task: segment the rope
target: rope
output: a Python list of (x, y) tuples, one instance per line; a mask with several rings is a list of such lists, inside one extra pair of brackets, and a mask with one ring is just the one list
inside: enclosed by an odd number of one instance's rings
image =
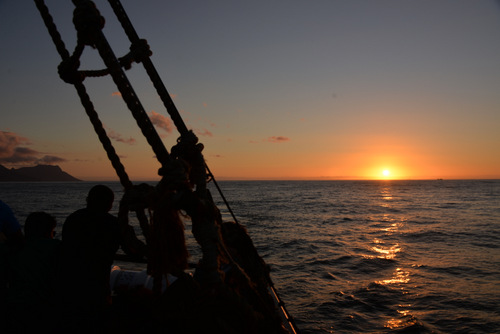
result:
[[(145, 40), (140, 40), (140, 42), (133, 44), (130, 48), (130, 52), (124, 56), (117, 59), (119, 60), (120, 66), (126, 70), (129, 70), (132, 66), (133, 62), (139, 63), (146, 57), (150, 57), (151, 53), (149, 46)], [(103, 69), (99, 70), (85, 70), (75, 71), (79, 68), (77, 65), (74, 71), (78, 72), (78, 76), (80, 76), (84, 78), (89, 77), (101, 77), (106, 76), (111, 74), (108, 68)], [(77, 52), (76, 49), (73, 55), (74, 57)], [(71, 66), (68, 70), (72, 70)], [(77, 56), (80, 57), (81, 53)]]
[(55, 25), (52, 17), (50, 14), (48, 9), (43, 0), (34, 0), (37, 7), (39, 11), (53, 41), (56, 47), (56, 48), (62, 59), (66, 59), (70, 57), (70, 55), (66, 48), (64, 43)]
[(205, 167), (210, 177), (209, 183), (211, 181), (213, 181), (214, 185), (216, 188), (224, 203), (235, 223), (239, 225), (239, 223), (234, 213), (224, 195), (221, 189), (216, 181), (214, 176), (207, 165), (205, 163)]
[[(126, 189), (130, 188), (132, 184), (119, 157), (116, 152), (102, 124), (86, 90), (86, 89), (81, 80), (75, 80), (74, 85), (80, 98), (82, 104), (105, 151), (123, 186)], [(56, 47), (56, 48), (62, 59), (62, 63), (68, 62), (71, 57), (55, 25), (51, 15), (43, 0), (35, 0), (36, 5), (40, 12), (43, 20)], [(75, 53), (78, 53), (78, 51), (81, 46), (77, 46)]]
[[(161, 164), (164, 165), (170, 160), (169, 155), (160, 138), (133, 89), (130, 83), (122, 70), (119, 62), (101, 30), (95, 25), (83, 24), (75, 28), (80, 31), (79, 36), (85, 36), (92, 35), (92, 43), (97, 49), (106, 66), (109, 70), (113, 80), (118, 88), (122, 96), (143, 134), (153, 150)], [(75, 11), (75, 14), (87, 16), (98, 15), (100, 14), (89, 7), (89, 0), (72, 0), (79, 11)], [(95, 22), (98, 20), (94, 19), (90, 22)], [(73, 20), (79, 23), (80, 20)]]
[[(183, 137), (196, 137), (193, 132), (188, 130), (160, 77), (149, 57), (142, 59), (142, 63), (152, 82), (164, 104), (164, 105), (172, 120)], [(108, 0), (115, 14), (132, 44), (138, 43), (145, 40), (140, 39), (129, 18), (119, 0)], [(235, 222), (237, 222), (236, 217), (217, 182), (216, 182), (215, 177), (206, 164), (205, 165), (206, 171), (211, 179)], [(194, 142), (195, 145), (198, 139), (190, 139), (189, 142)]]
[[(172, 120), (176, 126), (180, 134), (184, 136), (189, 134), (189, 132), (175, 105), (161, 79), (157, 71), (149, 57), (145, 57), (142, 61), (142, 63), (164, 105)], [(142, 42), (132, 24), (119, 0), (108, 0), (111, 6), (133, 46)]]

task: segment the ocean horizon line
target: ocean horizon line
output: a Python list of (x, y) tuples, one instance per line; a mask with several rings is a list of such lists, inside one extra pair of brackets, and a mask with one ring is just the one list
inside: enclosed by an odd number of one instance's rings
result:
[[(339, 182), (347, 181), (351, 182), (360, 181), (360, 182), (367, 181), (380, 181), (384, 182), (391, 181), (496, 181), (500, 180), (500, 177), (480, 178), (407, 178), (395, 179), (387, 178), (389, 179), (378, 178), (380, 179), (372, 178), (331, 178), (327, 177), (321, 178), (242, 178), (220, 177), (215, 179), (218, 182), (226, 181), (247, 182), (277, 181), (282, 182), (305, 181), (341, 181)], [(84, 179), (80, 178), (79, 181), (0, 181), (0, 183), (76, 183), (83, 182), (87, 183), (106, 182), (121, 182), (117, 179), (110, 179), (106, 178), (100, 179)], [(157, 182), (161, 179), (153, 179), (140, 178), (136, 179), (131, 179), (132, 182)]]

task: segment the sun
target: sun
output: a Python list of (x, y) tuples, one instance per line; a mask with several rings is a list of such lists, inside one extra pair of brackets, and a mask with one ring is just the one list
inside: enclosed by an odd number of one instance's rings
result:
[(391, 173), (390, 170), (384, 169), (382, 172), (383, 176), (385, 177), (389, 177)]

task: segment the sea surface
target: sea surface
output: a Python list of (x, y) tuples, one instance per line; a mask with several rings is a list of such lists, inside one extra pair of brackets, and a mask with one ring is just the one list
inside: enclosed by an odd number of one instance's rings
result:
[[(271, 267), (274, 284), (302, 333), (500, 333), (500, 180), (429, 180), (425, 181), (219, 181), (220, 186), (239, 222), (246, 226), (260, 254)], [(57, 217), (59, 233), (66, 217), (73, 211), (84, 206), (86, 194), (94, 182), (72, 183), (0, 183), (0, 198), (10, 205), (21, 223), (31, 211), (45, 211)], [(190, 222), (186, 222), (186, 234), (191, 253), (196, 257), (197, 251), (190, 230)], [(117, 199), (121, 198), (122, 188), (118, 182), (105, 183), (115, 190)], [(213, 188), (215, 201), (222, 202)]]

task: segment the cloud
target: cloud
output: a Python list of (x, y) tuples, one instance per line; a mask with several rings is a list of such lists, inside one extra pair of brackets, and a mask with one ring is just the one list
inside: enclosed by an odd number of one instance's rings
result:
[(266, 141), (274, 143), (278, 143), (290, 141), (291, 140), (287, 137), (281, 136), (274, 136), (267, 138), (267, 140)]
[(209, 137), (213, 137), (213, 133), (206, 129), (194, 129), (193, 131), (199, 136)]
[(149, 114), (152, 124), (159, 128), (163, 130), (168, 134), (172, 133), (175, 127), (171, 119), (164, 116), (154, 111), (150, 111), (152, 112)]
[(17, 134), (12, 132), (0, 131), (0, 163), (10, 163), (14, 164), (23, 163), (27, 163), (36, 161), (37, 159), (38, 152), (34, 150), (20, 145), (27, 145), (31, 144), (28, 139)]
[(18, 145), (23, 144), (29, 144), (29, 140), (14, 133), (4, 131), (0, 131), (0, 158), (4, 158), (13, 155), (15, 150)]
[(23, 147), (17, 147), (13, 149), (12, 154), (0, 158), (0, 162), (5, 163), (17, 164), (32, 163), (38, 160), (37, 155), (40, 153), (36, 151), (29, 148)]
[(15, 133), (11, 132), (0, 131), (0, 163), (14, 165), (43, 164), (52, 164), (67, 161), (64, 159), (56, 156), (46, 155), (39, 159), (41, 153), (23, 145), (31, 145), (30, 140)]
[(64, 162), (68, 161), (66, 159), (59, 157), (50, 155), (46, 155), (36, 161), (39, 164), (55, 164)]
[(111, 130), (107, 131), (107, 135), (112, 139), (118, 142), (121, 142), (126, 144), (133, 145), (137, 142), (136, 141), (135, 139), (131, 137), (127, 139), (122, 137), (122, 135), (110, 129)]
[(291, 139), (287, 137), (283, 136), (272, 136), (265, 139), (263, 139), (260, 141), (253, 140), (249, 140), (249, 143), (253, 144), (257, 144), (262, 142), (281, 143), (290, 141)]

